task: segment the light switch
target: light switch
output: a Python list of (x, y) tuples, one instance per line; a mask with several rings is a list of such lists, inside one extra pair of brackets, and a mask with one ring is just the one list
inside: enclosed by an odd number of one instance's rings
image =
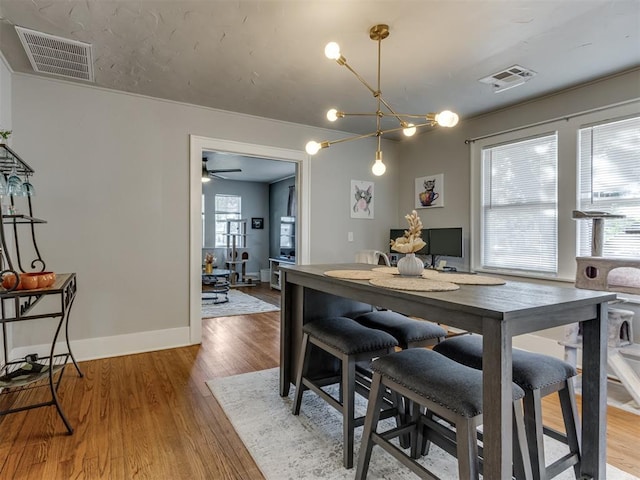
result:
[(348, 232), (348, 242), (353, 242), (354, 238), (353, 236), (353, 232)]

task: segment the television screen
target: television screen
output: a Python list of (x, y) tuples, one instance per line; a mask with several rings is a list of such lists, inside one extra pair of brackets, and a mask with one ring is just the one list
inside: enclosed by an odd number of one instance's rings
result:
[(428, 229), (428, 235), (427, 239), (428, 253), (434, 256), (463, 257), (463, 242), (462, 227), (457, 227), (455, 228), (440, 228)]
[[(415, 253), (419, 255), (426, 255), (429, 253), (428, 248), (428, 241), (427, 236), (428, 232), (427, 229), (423, 229), (421, 235), (422, 239), (427, 242), (427, 246), (424, 247)], [(391, 229), (389, 239), (395, 239), (404, 236), (405, 229)], [(393, 250), (392, 251), (390, 245), (388, 250), (392, 253), (398, 253)]]

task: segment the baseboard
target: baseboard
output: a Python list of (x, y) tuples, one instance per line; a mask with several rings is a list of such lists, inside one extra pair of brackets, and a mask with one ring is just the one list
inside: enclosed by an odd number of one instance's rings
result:
[(514, 337), (512, 343), (514, 347), (533, 352), (548, 355), (559, 359), (564, 360), (564, 347), (558, 343), (558, 340), (531, 334), (522, 335)]
[[(526, 334), (524, 335), (513, 337), (512, 343), (513, 347), (533, 352), (547, 355), (564, 360), (564, 347), (558, 343), (558, 340), (548, 338), (531, 334)], [(457, 328), (447, 327), (449, 332), (456, 333), (461, 333), (465, 330), (455, 329)]]
[[(74, 340), (70, 341), (72, 351), (77, 361), (81, 361), (112, 357), (180, 347), (190, 345), (189, 326), (169, 329), (148, 331), (105, 337)], [(19, 347), (12, 349), (10, 358), (23, 358), (26, 354), (36, 353), (42, 356), (49, 356), (51, 344), (36, 345)], [(62, 352), (67, 351), (63, 341), (56, 344), (56, 352)]]

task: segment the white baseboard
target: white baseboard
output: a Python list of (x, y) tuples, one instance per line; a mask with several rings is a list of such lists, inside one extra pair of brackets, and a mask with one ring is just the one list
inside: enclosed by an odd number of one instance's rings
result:
[[(70, 341), (72, 351), (76, 360), (81, 361), (119, 356), (180, 347), (190, 345), (189, 326), (169, 329), (141, 332), (105, 337), (74, 340)], [(49, 356), (51, 345), (43, 344), (13, 348), (9, 358), (23, 358), (26, 354), (36, 353), (41, 356)], [(56, 343), (56, 352), (62, 352), (66, 351), (65, 341)]]
[(564, 360), (564, 347), (558, 343), (558, 340), (531, 334), (528, 334), (514, 337), (512, 342), (513, 346), (520, 349), (551, 356), (559, 359)]

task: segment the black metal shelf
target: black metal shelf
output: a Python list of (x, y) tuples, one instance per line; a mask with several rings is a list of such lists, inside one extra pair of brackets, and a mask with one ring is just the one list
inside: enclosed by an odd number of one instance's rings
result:
[(2, 222), (5, 224), (25, 224), (44, 223), (48, 222), (45, 220), (29, 216), (30, 215), (16, 214), (11, 215), (2, 215)]
[[(64, 368), (69, 358), (68, 353), (54, 355), (52, 371), (50, 372), (50, 357), (45, 357), (39, 358), (35, 361), (30, 361), (25, 358), (9, 361), (0, 371), (0, 388), (5, 389), (12, 389), (9, 391), (3, 391), (2, 394), (14, 392), (16, 388), (23, 388), (30, 385), (33, 386), (34, 383), (49, 379), (50, 374), (54, 376)], [(48, 386), (48, 383), (44, 383), (37, 386)]]
[(9, 174), (15, 166), (16, 172), (20, 175), (32, 175), (34, 172), (33, 168), (31, 167), (23, 160), (7, 145), (3, 143), (0, 143), (0, 173)]
[[(50, 399), (35, 403), (28, 397), (24, 398), (26, 405), (0, 409), (0, 415), (4, 415), (54, 405), (69, 434), (73, 433), (73, 429), (63, 411), (58, 398), (57, 391), (68, 361), (72, 361), (80, 377), (84, 376), (71, 352), (68, 333), (68, 318), (77, 291), (75, 273), (57, 275), (56, 280), (50, 287), (28, 290), (16, 290), (18, 281), (11, 289), (0, 288), (0, 324), (2, 337), (3, 357), (0, 361), (0, 394), (5, 395), (25, 390), (48, 387)], [(31, 196), (26, 196), (18, 201), (26, 200), (27, 214), (5, 214), (0, 210), (0, 263), (0, 279), (5, 275), (11, 274), (18, 277), (21, 272), (41, 272), (46, 270), (46, 266), (40, 254), (33, 225), (47, 222), (33, 216), (33, 210)], [(50, 350), (46, 356), (31, 354), (22, 359), (9, 360), (8, 343), (8, 324), (44, 318), (53, 331)], [(5, 144), (0, 143), (0, 174), (6, 178), (15, 170), (20, 177), (35, 174), (33, 169)], [(45, 297), (57, 300), (49, 303), (47, 308), (41, 308), (36, 312), (31, 310)], [(27, 249), (30, 258), (23, 258), (25, 237), (31, 248)], [(16, 198), (10, 195), (11, 211), (15, 211)], [(7, 233), (14, 238), (10, 245), (7, 241)], [(19, 224), (29, 225), (28, 233)], [(58, 345), (59, 338), (67, 344), (65, 350), (62, 342)], [(17, 402), (22, 403), (19, 396)]]

